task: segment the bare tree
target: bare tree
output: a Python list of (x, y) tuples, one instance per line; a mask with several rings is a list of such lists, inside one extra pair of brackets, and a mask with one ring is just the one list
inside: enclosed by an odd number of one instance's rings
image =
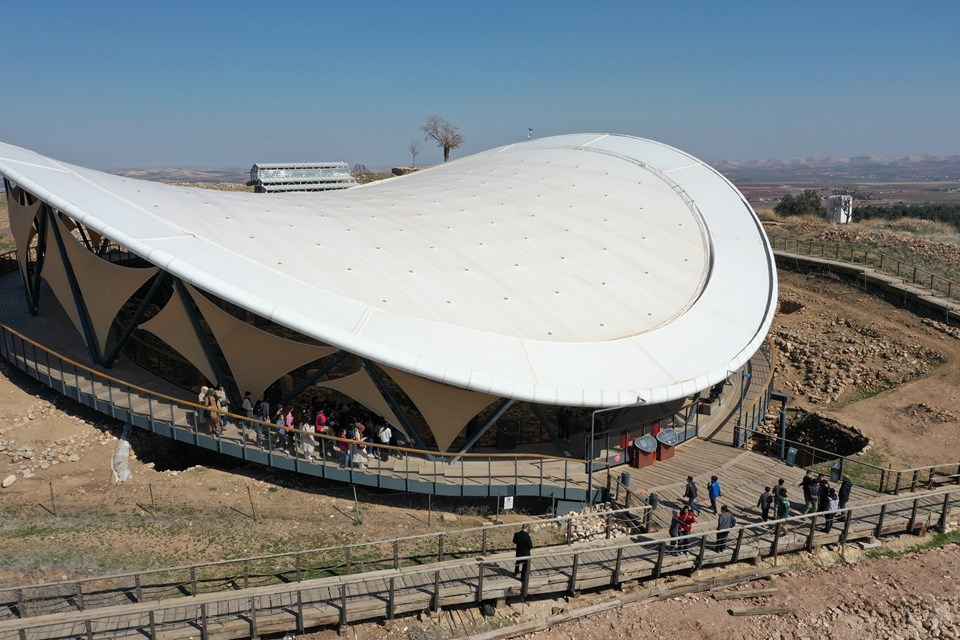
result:
[(415, 140), (411, 140), (408, 147), (408, 151), (412, 154), (412, 166), (416, 168), (416, 157), (422, 149), (422, 144)]
[(425, 133), (425, 140), (432, 140), (436, 141), (439, 147), (443, 149), (445, 162), (449, 159), (450, 151), (459, 147), (464, 143), (464, 139), (458, 128), (436, 115), (431, 115), (420, 129)]

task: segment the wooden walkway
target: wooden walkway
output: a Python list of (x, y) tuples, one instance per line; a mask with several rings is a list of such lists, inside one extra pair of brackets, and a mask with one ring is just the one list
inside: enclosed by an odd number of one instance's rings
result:
[[(508, 454), (469, 454), (455, 459), (406, 449), (403, 456), (382, 461), (372, 455), (367, 468), (344, 469), (337, 463), (334, 439), (315, 436), (318, 444), (314, 458), (306, 457), (299, 451), (268, 450), (253, 443), (251, 430), (244, 436), (235, 422), (228, 425), (221, 437), (200, 430), (199, 409), (192, 393), (148, 372), (121, 355), (113, 369), (91, 366), (86, 346), (48, 288), (44, 288), (41, 314), (37, 318), (27, 313), (21, 284), (16, 273), (0, 278), (0, 322), (50, 350), (94, 371), (74, 366), (4, 330), (0, 349), (15, 365), (61, 393), (133, 425), (167, 437), (238, 458), (322, 478), (368, 486), (405, 491), (464, 496), (511, 495), (539, 496), (579, 502), (587, 500), (588, 477), (584, 460), (516, 452)], [(726, 409), (705, 418), (700, 427), (714, 432), (730, 415), (738, 400), (729, 389), (724, 396)], [(660, 465), (683, 467), (690, 443), (678, 447), (674, 460)], [(603, 478), (598, 477), (604, 466), (595, 462), (594, 500), (602, 498)], [(749, 388), (748, 393), (757, 394), (757, 389)]]
[(833, 543), (925, 530), (928, 525), (944, 528), (960, 508), (960, 488), (886, 499), (838, 512), (830, 532), (824, 532), (821, 513), (763, 524), (754, 524), (732, 530), (724, 547), (718, 545), (716, 532), (702, 532), (682, 539), (623, 541), (602, 546), (587, 545), (539, 550), (531, 559), (530, 571), (519, 578), (513, 575), (514, 559), (504, 554), (494, 557), (438, 562), (426, 566), (395, 569), (261, 587), (244, 588), (161, 601), (143, 602), (0, 622), (0, 640), (56, 640), (70, 638), (206, 638), (231, 639), (331, 625), (342, 626), (365, 620), (391, 618), (407, 613), (538, 595), (559, 595), (600, 588), (759, 557), (771, 557)]

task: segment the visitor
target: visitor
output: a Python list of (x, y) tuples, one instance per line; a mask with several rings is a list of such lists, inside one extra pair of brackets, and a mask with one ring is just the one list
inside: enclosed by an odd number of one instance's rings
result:
[(849, 501), (852, 490), (852, 482), (849, 475), (844, 475), (840, 487), (838, 494), (838, 509), (845, 509)]
[(206, 410), (206, 414), (208, 429), (211, 435), (215, 434), (218, 435), (221, 433), (219, 412), (220, 407), (216, 395), (215, 390), (211, 388), (207, 388), (204, 403)]
[(712, 511), (715, 515), (718, 513), (717, 508), (717, 500), (721, 495), (721, 487), (717, 477), (715, 474), (711, 479), (707, 486)]
[(830, 533), (832, 529), (834, 518), (839, 507), (839, 499), (837, 494), (833, 488), (828, 488), (828, 494), (827, 507), (825, 515), (825, 522), (824, 533)]
[(310, 460), (314, 457), (314, 453), (316, 448), (316, 443), (313, 435), (315, 429), (309, 410), (303, 410), (300, 428), (300, 449), (301, 453), (305, 459)]
[(698, 492), (693, 476), (688, 476), (684, 494), (683, 496), (686, 500), (686, 506), (696, 515), (700, 515), (700, 507), (697, 505), (696, 500)]
[(786, 488), (783, 488), (778, 497), (777, 510), (776, 514), (778, 519), (788, 518), (790, 515), (790, 502), (788, 497)]
[(729, 530), (736, 526), (736, 518), (729, 510), (727, 506), (723, 505), (720, 510), (717, 527), (718, 531), (717, 533), (716, 548), (717, 551), (723, 551), (726, 549), (728, 534)]
[[(251, 420), (254, 416), (254, 407), (250, 391), (246, 391), (242, 401), (241, 408), (247, 418)], [(245, 442), (246, 440), (246, 430), (252, 427), (256, 431), (256, 425), (250, 420), (240, 422), (241, 430), (241, 440)], [(259, 440), (259, 435), (256, 439)]]
[(766, 486), (763, 493), (761, 495), (758, 500), (757, 507), (761, 509), (761, 517), (763, 522), (767, 522), (769, 519), (771, 506), (774, 504), (774, 496), (770, 487)]
[(816, 495), (817, 503), (816, 511), (820, 512), (824, 512), (828, 511), (829, 501), (829, 494), (831, 489), (827, 480), (822, 478), (819, 482)]
[[(680, 535), (680, 531), (683, 525), (683, 521), (679, 518), (680, 511), (677, 509), (673, 509), (672, 514), (671, 521), (668, 532), (668, 537), (672, 539), (676, 538)], [(680, 548), (677, 540), (671, 540), (669, 545), (670, 553), (677, 556), (680, 552)]]
[(514, 576), (522, 580), (527, 578), (529, 574), (530, 564), (529, 556), (531, 555), (533, 544), (529, 531), (530, 525), (525, 523), (521, 527), (521, 529), (514, 534), (513, 539), (515, 546), (515, 554), (518, 559), (515, 564)]
[(803, 514), (811, 513), (816, 510), (817, 502), (816, 493), (816, 489), (812, 472), (808, 470), (805, 474), (802, 480), (798, 486), (802, 488), (804, 503)]
[[(693, 511), (690, 507), (685, 505), (681, 510), (679, 516), (681, 523), (679, 530), (680, 536), (686, 536), (691, 534), (693, 525), (696, 521), (696, 517)], [(679, 550), (686, 553), (693, 544), (692, 538), (687, 538), (679, 542)]]
[[(389, 445), (392, 438), (392, 430), (388, 424), (383, 424), (378, 433), (378, 439), (381, 445)], [(385, 462), (389, 459), (390, 450), (382, 446), (379, 451), (381, 461)]]

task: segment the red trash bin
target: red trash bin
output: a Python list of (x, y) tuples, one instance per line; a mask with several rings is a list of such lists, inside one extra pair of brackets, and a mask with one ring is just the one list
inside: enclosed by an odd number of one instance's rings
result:
[(671, 428), (666, 428), (660, 430), (656, 437), (658, 445), (656, 456), (657, 460), (665, 460), (673, 457), (675, 447), (679, 441), (679, 437), (676, 431)]
[(652, 435), (646, 435), (637, 439), (634, 443), (634, 447), (637, 452), (637, 468), (647, 467), (653, 464), (657, 458), (656, 454), (658, 447), (658, 442)]

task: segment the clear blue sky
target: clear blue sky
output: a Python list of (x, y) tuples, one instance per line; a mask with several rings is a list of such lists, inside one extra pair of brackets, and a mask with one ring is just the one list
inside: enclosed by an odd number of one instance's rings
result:
[[(482, 2), (106, 1), (0, 0), (0, 140), (79, 164), (96, 167), (175, 166), (247, 167), (254, 162), (336, 160), (377, 165), (409, 163), (408, 145), (427, 116), (436, 113), (460, 127), (467, 143), (453, 157), (525, 138), (528, 126), (539, 136), (582, 131), (626, 133), (663, 141), (708, 160), (811, 156), (960, 154), (960, 1), (838, 2), (578, 2), (490, 1)], [(417, 163), (439, 162), (442, 152), (426, 142)]]

